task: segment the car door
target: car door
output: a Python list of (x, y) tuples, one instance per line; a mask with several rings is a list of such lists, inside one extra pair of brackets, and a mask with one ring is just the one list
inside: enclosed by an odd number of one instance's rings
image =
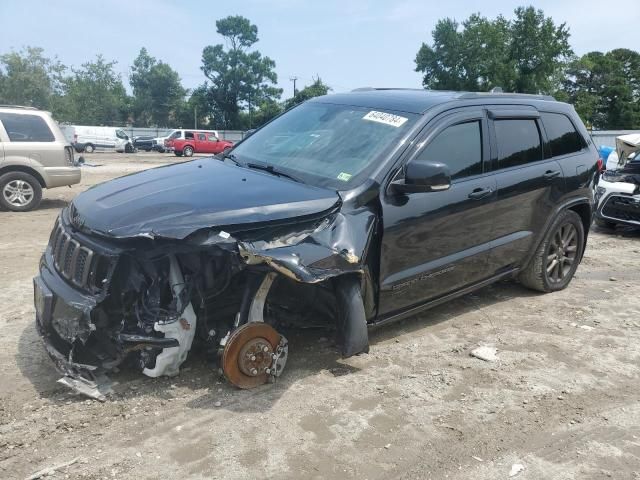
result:
[[(486, 278), (486, 266), (493, 236), (491, 231), (493, 206), (495, 199), (495, 178), (488, 173), (487, 162), (491, 158), (487, 121), (484, 109), (472, 107), (441, 116), (430, 122), (414, 148), (408, 154), (404, 164), (418, 159), (443, 163), (449, 167), (452, 180), (449, 190), (394, 195), (388, 190), (382, 197), (383, 233), (380, 256), (380, 296), (378, 314), (384, 316), (438, 297)], [(392, 179), (403, 175), (402, 169)]]
[(494, 225), (495, 245), (490, 255), (489, 268), (492, 272), (520, 266), (536, 242), (541, 236), (549, 218), (563, 193), (564, 185), (562, 170), (558, 162), (545, 152), (539, 112), (535, 108), (491, 107), (488, 112), (490, 119), (489, 126), (497, 155), (493, 165), (497, 184), (497, 196), (494, 211)]
[(196, 133), (195, 140), (195, 152), (200, 153), (211, 153), (211, 149), (205, 133)]
[(207, 139), (210, 151), (210, 153), (219, 154), (222, 150), (222, 148), (221, 143), (217, 137), (213, 134), (209, 133), (208, 135), (207, 133)]

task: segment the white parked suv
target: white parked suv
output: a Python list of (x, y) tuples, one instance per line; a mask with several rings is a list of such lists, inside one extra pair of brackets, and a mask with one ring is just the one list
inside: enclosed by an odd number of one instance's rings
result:
[(60, 187), (79, 183), (81, 178), (79, 163), (75, 161), (72, 147), (48, 112), (29, 107), (0, 106), (0, 209), (15, 211), (28, 211), (37, 207), (42, 197), (42, 189)]

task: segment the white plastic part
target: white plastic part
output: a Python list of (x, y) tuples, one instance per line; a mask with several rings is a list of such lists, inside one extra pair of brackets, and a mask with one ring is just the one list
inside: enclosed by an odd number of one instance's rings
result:
[(257, 322), (264, 322), (264, 308), (268, 294), (274, 281), (277, 276), (277, 272), (270, 272), (266, 274), (251, 303), (248, 318), (248, 323)]
[[(165, 333), (165, 338), (174, 338), (178, 340), (179, 346), (175, 347), (165, 348), (156, 358), (155, 366), (153, 369), (145, 368), (142, 373), (150, 377), (158, 377), (163, 375), (170, 376), (178, 375), (181, 364), (185, 361), (190, 350), (196, 329), (196, 324), (197, 318), (190, 302), (184, 309), (179, 321), (167, 324), (163, 324), (155, 323), (154, 330)], [(186, 287), (180, 266), (175, 255), (170, 255), (170, 268), (169, 279), (175, 296), (179, 299), (182, 291)], [(178, 309), (182, 309), (182, 305), (178, 304)]]

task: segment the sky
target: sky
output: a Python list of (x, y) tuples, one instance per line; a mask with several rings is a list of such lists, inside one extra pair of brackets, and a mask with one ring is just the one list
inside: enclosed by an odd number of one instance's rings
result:
[[(41, 46), (48, 56), (57, 56), (65, 65), (78, 66), (102, 53), (106, 59), (118, 61), (116, 68), (127, 86), (130, 67), (141, 47), (146, 47), (150, 54), (172, 66), (180, 75), (184, 86), (191, 89), (206, 80), (200, 69), (202, 51), (205, 46), (224, 42), (215, 30), (215, 20), (231, 15), (243, 15), (258, 27), (259, 42), (253, 47), (275, 61), (279, 87), (284, 89), (283, 98), (289, 98), (293, 92), (291, 77), (298, 76), (298, 90), (318, 75), (337, 93), (364, 86), (391, 87), (421, 87), (421, 75), (415, 71), (414, 57), (423, 42), (431, 43), (431, 32), (439, 19), (447, 17), (460, 21), (477, 12), (491, 19), (499, 14), (511, 19), (515, 7), (531, 3), (500, 0), (468, 1), (385, 0), (215, 0), (204, 1), (192, 0), (104, 0), (97, 2), (82, 0), (0, 0), (0, 54), (27, 46)], [(541, 9), (558, 24), (566, 21), (571, 33), (571, 44), (577, 55), (595, 50), (606, 51), (616, 48), (640, 49), (640, 9), (637, 0), (544, 0), (530, 4)]]

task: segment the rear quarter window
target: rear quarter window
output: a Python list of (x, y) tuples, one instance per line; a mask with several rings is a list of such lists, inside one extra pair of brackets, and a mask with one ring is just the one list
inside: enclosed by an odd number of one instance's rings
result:
[(498, 149), (498, 169), (506, 168), (523, 165), (541, 160), (543, 159), (540, 135), (536, 121), (532, 119), (507, 119), (503, 120), (495, 120), (494, 124)]
[(34, 115), (24, 114), (6, 113), (0, 112), (0, 119), (6, 131), (11, 142), (51, 142), (55, 141), (55, 137), (44, 120), (40, 116)]
[(558, 113), (551, 113), (541, 112), (541, 117), (550, 145), (552, 156), (559, 156), (568, 154), (578, 152), (586, 146), (586, 142), (576, 129), (572, 122), (566, 115)]

